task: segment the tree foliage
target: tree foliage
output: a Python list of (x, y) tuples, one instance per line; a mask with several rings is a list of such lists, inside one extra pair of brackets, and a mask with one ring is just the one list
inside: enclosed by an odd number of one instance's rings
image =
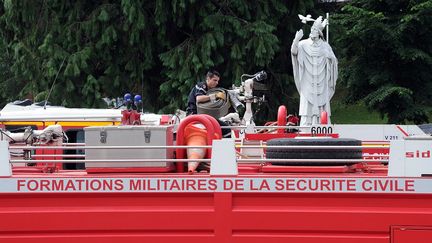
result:
[[(219, 70), (222, 74), (222, 86), (227, 87), (240, 83), (240, 76), (244, 73), (254, 73), (262, 69), (270, 73), (270, 79), (266, 82), (271, 93), (267, 93), (268, 104), (261, 110), (260, 117), (270, 117), (274, 119), (278, 104), (283, 104), (293, 107), (296, 101), (292, 97), (297, 93), (292, 76), (292, 70), (290, 58), (290, 47), (295, 31), (302, 26), (296, 14), (310, 11), (314, 6), (314, 1), (274, 1), (219, 1), (190, 3), (183, 6), (179, 9), (172, 6), (163, 6), (168, 15), (157, 15), (156, 22), (159, 26), (161, 33), (170, 35), (169, 39), (177, 39), (178, 41), (168, 46), (168, 50), (160, 55), (167, 80), (161, 86), (162, 97), (167, 101), (176, 96), (175, 102), (171, 103), (171, 107), (179, 107), (186, 103), (186, 94), (197, 81), (202, 80), (206, 70), (213, 68)], [(189, 11), (186, 15), (181, 11)]]
[[(10, 68), (14, 81), (24, 86), (19, 94), (21, 98), (27, 96), (44, 99), (51, 85), (55, 82), (51, 100), (68, 106), (100, 106), (102, 96), (119, 96), (120, 92), (137, 91), (146, 72), (157, 66), (157, 54), (160, 50), (152, 36), (157, 29), (151, 27), (149, 21), (152, 17), (145, 11), (146, 3), (137, 1), (123, 1), (110, 3), (106, 1), (10, 1), (3, 2), (3, 14), (0, 20), (2, 34), (7, 42), (7, 47), (13, 54), (13, 64)], [(149, 97), (156, 98), (156, 94), (149, 92)], [(151, 82), (147, 82), (147, 87), (153, 87)], [(147, 79), (151, 79), (151, 75), (146, 75)]]
[(342, 8), (341, 13), (336, 16), (336, 22), (343, 31), (338, 34), (336, 42), (341, 58), (341, 69), (340, 81), (349, 88), (347, 100), (351, 102), (362, 101), (371, 109), (377, 110), (383, 115), (387, 115), (389, 123), (404, 123), (408, 121), (418, 123), (427, 121), (427, 107), (431, 105), (432, 82), (431, 72), (432, 68), (432, 0), (404, 0), (400, 1), (382, 0), (378, 1), (372, 0), (354, 0)]
[(255, 0), (213, 1), (179, 0), (174, 1), (154, 0), (97, 0), (93, 1), (77, 0), (72, 2), (59, 0), (27, 1), (3, 0), (0, 9), (1, 62), (0, 67), (5, 75), (1, 78), (1, 103), (20, 98), (44, 99), (52, 85), (53, 89), (50, 101), (56, 104), (81, 107), (101, 107), (101, 97), (119, 97), (128, 92), (143, 94), (145, 110), (152, 112), (171, 112), (177, 108), (184, 109), (188, 92), (198, 80), (202, 80), (207, 70), (216, 69), (222, 73), (222, 86), (229, 88), (232, 84), (239, 84), (241, 73), (254, 73), (262, 69), (270, 73), (268, 103), (261, 117), (271, 116), (274, 120), (277, 105), (284, 104), (290, 107), (290, 112), (297, 110), (296, 91), (292, 77), (292, 68), (290, 64), (290, 47), (295, 31), (302, 27), (297, 14), (311, 13), (314, 6), (314, 0), (277, 0), (263, 1)]

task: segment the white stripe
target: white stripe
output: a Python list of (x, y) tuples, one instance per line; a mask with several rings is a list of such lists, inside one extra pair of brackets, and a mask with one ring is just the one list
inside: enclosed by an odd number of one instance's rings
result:
[(197, 85), (194, 87), (200, 91), (206, 92), (206, 90), (202, 88)]
[(37, 177), (33, 178), (0, 178), (0, 193), (51, 193), (64, 192), (68, 193), (81, 192), (138, 192), (142, 193), (153, 192), (163, 192), (167, 193), (174, 192), (244, 192), (264, 193), (266, 192), (277, 193), (296, 193), (300, 192), (317, 193), (387, 193), (432, 194), (432, 179), (426, 178), (384, 178), (380, 177), (368, 178), (359, 178), (341, 177), (337, 178), (287, 177), (224, 177), (211, 178), (184, 177), (132, 178), (91, 178), (87, 177), (79, 178), (44, 178)]

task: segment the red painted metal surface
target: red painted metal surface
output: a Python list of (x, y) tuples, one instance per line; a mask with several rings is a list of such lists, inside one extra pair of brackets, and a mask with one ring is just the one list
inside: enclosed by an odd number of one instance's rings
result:
[(328, 113), (326, 111), (322, 111), (321, 113), (320, 120), (320, 124), (328, 124)]
[(432, 225), (432, 195), (358, 194), (304, 193), (162, 193), (43, 193), (38, 194), (0, 194), (0, 242), (30, 242), (34, 243), (67, 242), (93, 243), (98, 242), (235, 242), (240, 243), (271, 242), (339, 242), (343, 243), (358, 242), (379, 243), (398, 242), (427, 242), (432, 234), (430, 230), (402, 232), (402, 228), (396, 229), (391, 227), (401, 225), (419, 226)]
[[(366, 159), (372, 160), (377, 159), (383, 159), (388, 158), (390, 151), (390, 143), (387, 141), (363, 141), (362, 143), (363, 149), (362, 147), (363, 158)], [(382, 146), (382, 148), (377, 147), (375, 146)], [(370, 146), (374, 146), (375, 147), (370, 147)]]
[(402, 243), (423, 242), (432, 242), (432, 227), (416, 227), (411, 226), (407, 225), (409, 226), (398, 226), (392, 227), (392, 230), (391, 243)]
[(167, 165), (169, 166), (163, 167), (129, 167), (131, 168), (123, 167), (109, 167), (101, 168), (99, 167), (91, 168), (92, 167), (86, 168), (86, 172), (89, 173), (141, 173), (162, 173), (171, 172), (175, 171), (175, 166), (172, 164)]
[(141, 125), (141, 121), (140, 116), (142, 115), (135, 110), (124, 110), (120, 113), (122, 113), (121, 124), (124, 125)]
[[(62, 160), (63, 150), (59, 149), (39, 149), (35, 151), (36, 156), (37, 155), (57, 155), (59, 156), (51, 157), (39, 157), (35, 159), (36, 164), (36, 168), (37, 167), (41, 168), (44, 171), (50, 172), (57, 171), (61, 169), (62, 169), (63, 164), (59, 163), (44, 163), (43, 160)], [(41, 147), (44, 146), (50, 146), (48, 145), (40, 145)]]
[[(66, 242), (129, 242), (232, 242), (237, 243), (272, 242), (318, 242), (322, 243), (333, 242), (349, 243), (362, 242), (383, 243), (428, 242), (432, 236), (432, 194), (349, 193), (285, 192), (281, 193), (225, 192), (182, 193), (142, 193), (138, 192), (116, 193), (72, 193), (50, 192), (48, 193), (0, 193), (0, 243), (9, 242), (30, 242), (35, 243)], [(239, 167), (239, 172), (244, 175), (250, 174), (264, 178), (275, 174), (281, 178), (287, 178), (294, 175), (298, 177), (318, 177), (310, 167), (275, 166), (252, 164)], [(381, 164), (373, 162), (352, 166), (318, 167), (319, 176), (326, 175), (333, 178), (362, 177), (380, 174), (384, 177), (388, 169)], [(36, 168), (14, 168), (14, 177), (29, 178), (62, 177), (71, 178), (83, 175), (78, 172), (67, 171), (62, 173), (46, 174)], [(185, 174), (162, 173), (156, 174), (130, 174), (120, 173), (110, 174), (105, 170), (106, 174), (96, 174), (84, 175), (89, 178), (101, 178), (132, 177), (145, 179), (151, 177), (174, 177)], [(249, 140), (265, 140), (277, 137), (294, 137), (298, 134), (246, 134)], [(205, 174), (186, 175), (191, 178), (215, 178)], [(378, 149), (369, 152), (381, 154), (388, 153), (388, 148)]]
[[(286, 126), (287, 122), (287, 110), (285, 106), (281, 105), (278, 109), (277, 122), (277, 126)], [(284, 133), (284, 129), (277, 129), (277, 133), (279, 134)]]
[(279, 138), (286, 138), (305, 137), (328, 137), (337, 138), (340, 136), (337, 134), (323, 134), (299, 133), (253, 133), (249, 134), (246, 134), (245, 137), (248, 140), (257, 140), (266, 141), (270, 139)]
[(268, 173), (341, 173), (354, 172), (354, 168), (350, 166), (296, 166), (281, 166), (268, 164), (268, 165), (263, 166), (262, 171)]

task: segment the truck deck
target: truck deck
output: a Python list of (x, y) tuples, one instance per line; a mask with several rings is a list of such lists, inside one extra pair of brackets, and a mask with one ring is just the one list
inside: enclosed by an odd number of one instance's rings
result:
[(207, 174), (117, 174), (90, 175), (83, 172), (65, 172), (53, 174), (18, 174), (8, 178), (1, 178), (0, 209), (0, 238), (2, 242), (163, 242), (301, 242), (408, 242), (426, 242), (432, 235), (432, 180), (428, 178), (390, 178), (384, 175), (308, 174), (240, 174), (236, 176), (211, 176)]
[[(428, 242), (432, 237), (432, 168), (429, 164), (432, 141), (427, 137), (390, 141), (364, 141), (359, 145), (346, 145), (346, 140), (338, 139), (338, 135), (294, 138), (289, 133), (273, 134), (250, 134), (255, 140), (247, 137), (241, 142), (234, 139), (209, 139), (210, 144), (203, 146), (186, 145), (181, 139), (172, 137), (171, 130), (144, 126), (131, 127), (87, 128), (85, 143), (10, 144), (0, 140), (0, 242), (231, 242), (390, 242), (394, 243), (415, 242)], [(203, 159), (187, 159), (186, 152), (190, 147), (209, 151)], [(185, 166), (192, 160), (210, 164), (209, 170), (188, 171)], [(68, 170), (66, 164), (81, 165)], [(347, 155), (351, 158), (338, 158)]]

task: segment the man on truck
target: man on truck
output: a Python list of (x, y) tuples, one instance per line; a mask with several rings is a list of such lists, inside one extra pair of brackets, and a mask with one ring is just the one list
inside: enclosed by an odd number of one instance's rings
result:
[(213, 88), (217, 87), (220, 79), (220, 74), (216, 71), (209, 71), (206, 75), (206, 79), (204, 82), (200, 82), (194, 86), (190, 92), (188, 98), (188, 103), (186, 113), (187, 111), (187, 115), (197, 114), (197, 102), (200, 103), (211, 101), (213, 102), (219, 99), (225, 100), (226, 96), (224, 92), (219, 92), (212, 94), (207, 95), (207, 91)]

